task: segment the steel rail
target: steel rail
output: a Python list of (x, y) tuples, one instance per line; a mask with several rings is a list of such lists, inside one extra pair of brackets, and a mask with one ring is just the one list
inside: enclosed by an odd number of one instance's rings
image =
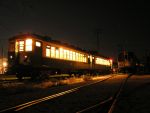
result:
[[(75, 113), (86, 113), (96, 109), (102, 109), (98, 111), (101, 111), (103, 113), (103, 112), (108, 113), (112, 113), (116, 104), (117, 101), (124, 87), (127, 82), (128, 78), (129, 80), (130, 75), (128, 75), (125, 80), (124, 79), (120, 86), (116, 93), (114, 93), (116, 94), (109, 97), (109, 98), (99, 103), (86, 108)], [(104, 109), (108, 109), (109, 110), (104, 110)]]
[(80, 111), (76, 112), (77, 113), (83, 113), (96, 108), (97, 107), (98, 107), (112, 100), (114, 98), (112, 97), (109, 98), (97, 104), (91, 106)]
[(103, 82), (115, 76), (113, 75), (111, 76), (110, 76), (102, 80), (99, 80), (95, 82), (91, 83), (76, 87), (77, 88), (73, 88), (62, 92), (58, 93), (48, 96), (42, 98), (27, 102), (23, 104), (18, 105), (13, 107), (8, 108), (0, 111), (0, 113), (5, 113), (10, 111), (11, 112), (16, 112), (24, 109), (34, 105), (45, 101), (50, 100), (54, 98), (56, 98), (64, 95), (67, 94), (74, 92), (80, 89), (81, 88), (91, 85), (98, 83)]
[(119, 97), (121, 94), (121, 93), (123, 90), (125, 86), (125, 85), (130, 77), (131, 77), (130, 73), (127, 77), (122, 83), (117, 93), (114, 97), (113, 101), (108, 112), (108, 113), (112, 113), (115, 107), (117, 100), (118, 102)]

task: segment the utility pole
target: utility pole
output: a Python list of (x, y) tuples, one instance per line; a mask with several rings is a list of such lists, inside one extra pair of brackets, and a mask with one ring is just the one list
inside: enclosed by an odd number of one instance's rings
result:
[(2, 74), (4, 74), (4, 67), (3, 62), (4, 64), (3, 57), (4, 57), (3, 54), (3, 46), (2, 44), (1, 52), (2, 56), (1, 54), (2, 58)]
[(96, 31), (97, 43), (97, 52), (100, 52), (100, 48), (101, 50), (100, 45), (100, 38), (102, 38), (102, 29), (97, 29)]
[(99, 37), (99, 32), (97, 32), (96, 36), (97, 34), (97, 52), (99, 52), (100, 47), (100, 43), (99, 40), (100, 42)]

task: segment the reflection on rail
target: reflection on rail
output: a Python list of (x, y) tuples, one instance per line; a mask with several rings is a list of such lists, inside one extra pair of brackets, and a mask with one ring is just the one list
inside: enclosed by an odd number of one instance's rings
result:
[(123, 81), (120, 86), (120, 87), (116, 93), (114, 93), (116, 94), (107, 99), (97, 104), (96, 104), (84, 109), (77, 112), (75, 113), (101, 113), (99, 112), (104, 113), (112, 113), (116, 104), (117, 100), (118, 100), (121, 93), (124, 88), (126, 83), (127, 83), (128, 80), (131, 75), (128, 75), (126, 79), (124, 80)]

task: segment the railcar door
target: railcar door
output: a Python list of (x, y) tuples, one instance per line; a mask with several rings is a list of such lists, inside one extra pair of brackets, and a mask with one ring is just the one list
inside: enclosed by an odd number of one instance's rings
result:
[(38, 41), (35, 41), (35, 43), (34, 52), (33, 59), (34, 63), (33, 61), (34, 65), (40, 66), (42, 63), (42, 42)]
[(88, 58), (88, 62), (90, 66), (90, 69), (94, 68), (93, 67), (93, 59), (92, 55), (89, 55)]

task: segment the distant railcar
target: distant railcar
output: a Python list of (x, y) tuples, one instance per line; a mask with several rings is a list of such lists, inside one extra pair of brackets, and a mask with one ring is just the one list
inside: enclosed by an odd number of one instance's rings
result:
[(9, 69), (8, 69), (10, 73), (14, 73), (20, 79), (25, 76), (29, 76), (33, 78), (44, 77), (48, 75), (65, 73), (77, 75), (86, 74), (99, 74), (110, 73), (112, 62), (109, 58), (102, 56), (96, 53), (92, 53), (78, 48), (70, 45), (59, 42), (60, 41), (53, 40), (49, 37), (39, 35), (35, 34), (21, 34), (23, 35), (18, 35), (13, 37), (9, 39), (8, 59), (9, 65)]
[(131, 52), (123, 51), (119, 53), (118, 58), (118, 67), (120, 72), (127, 73), (137, 73), (137, 72), (139, 69), (139, 63), (137, 58), (133, 52)]

